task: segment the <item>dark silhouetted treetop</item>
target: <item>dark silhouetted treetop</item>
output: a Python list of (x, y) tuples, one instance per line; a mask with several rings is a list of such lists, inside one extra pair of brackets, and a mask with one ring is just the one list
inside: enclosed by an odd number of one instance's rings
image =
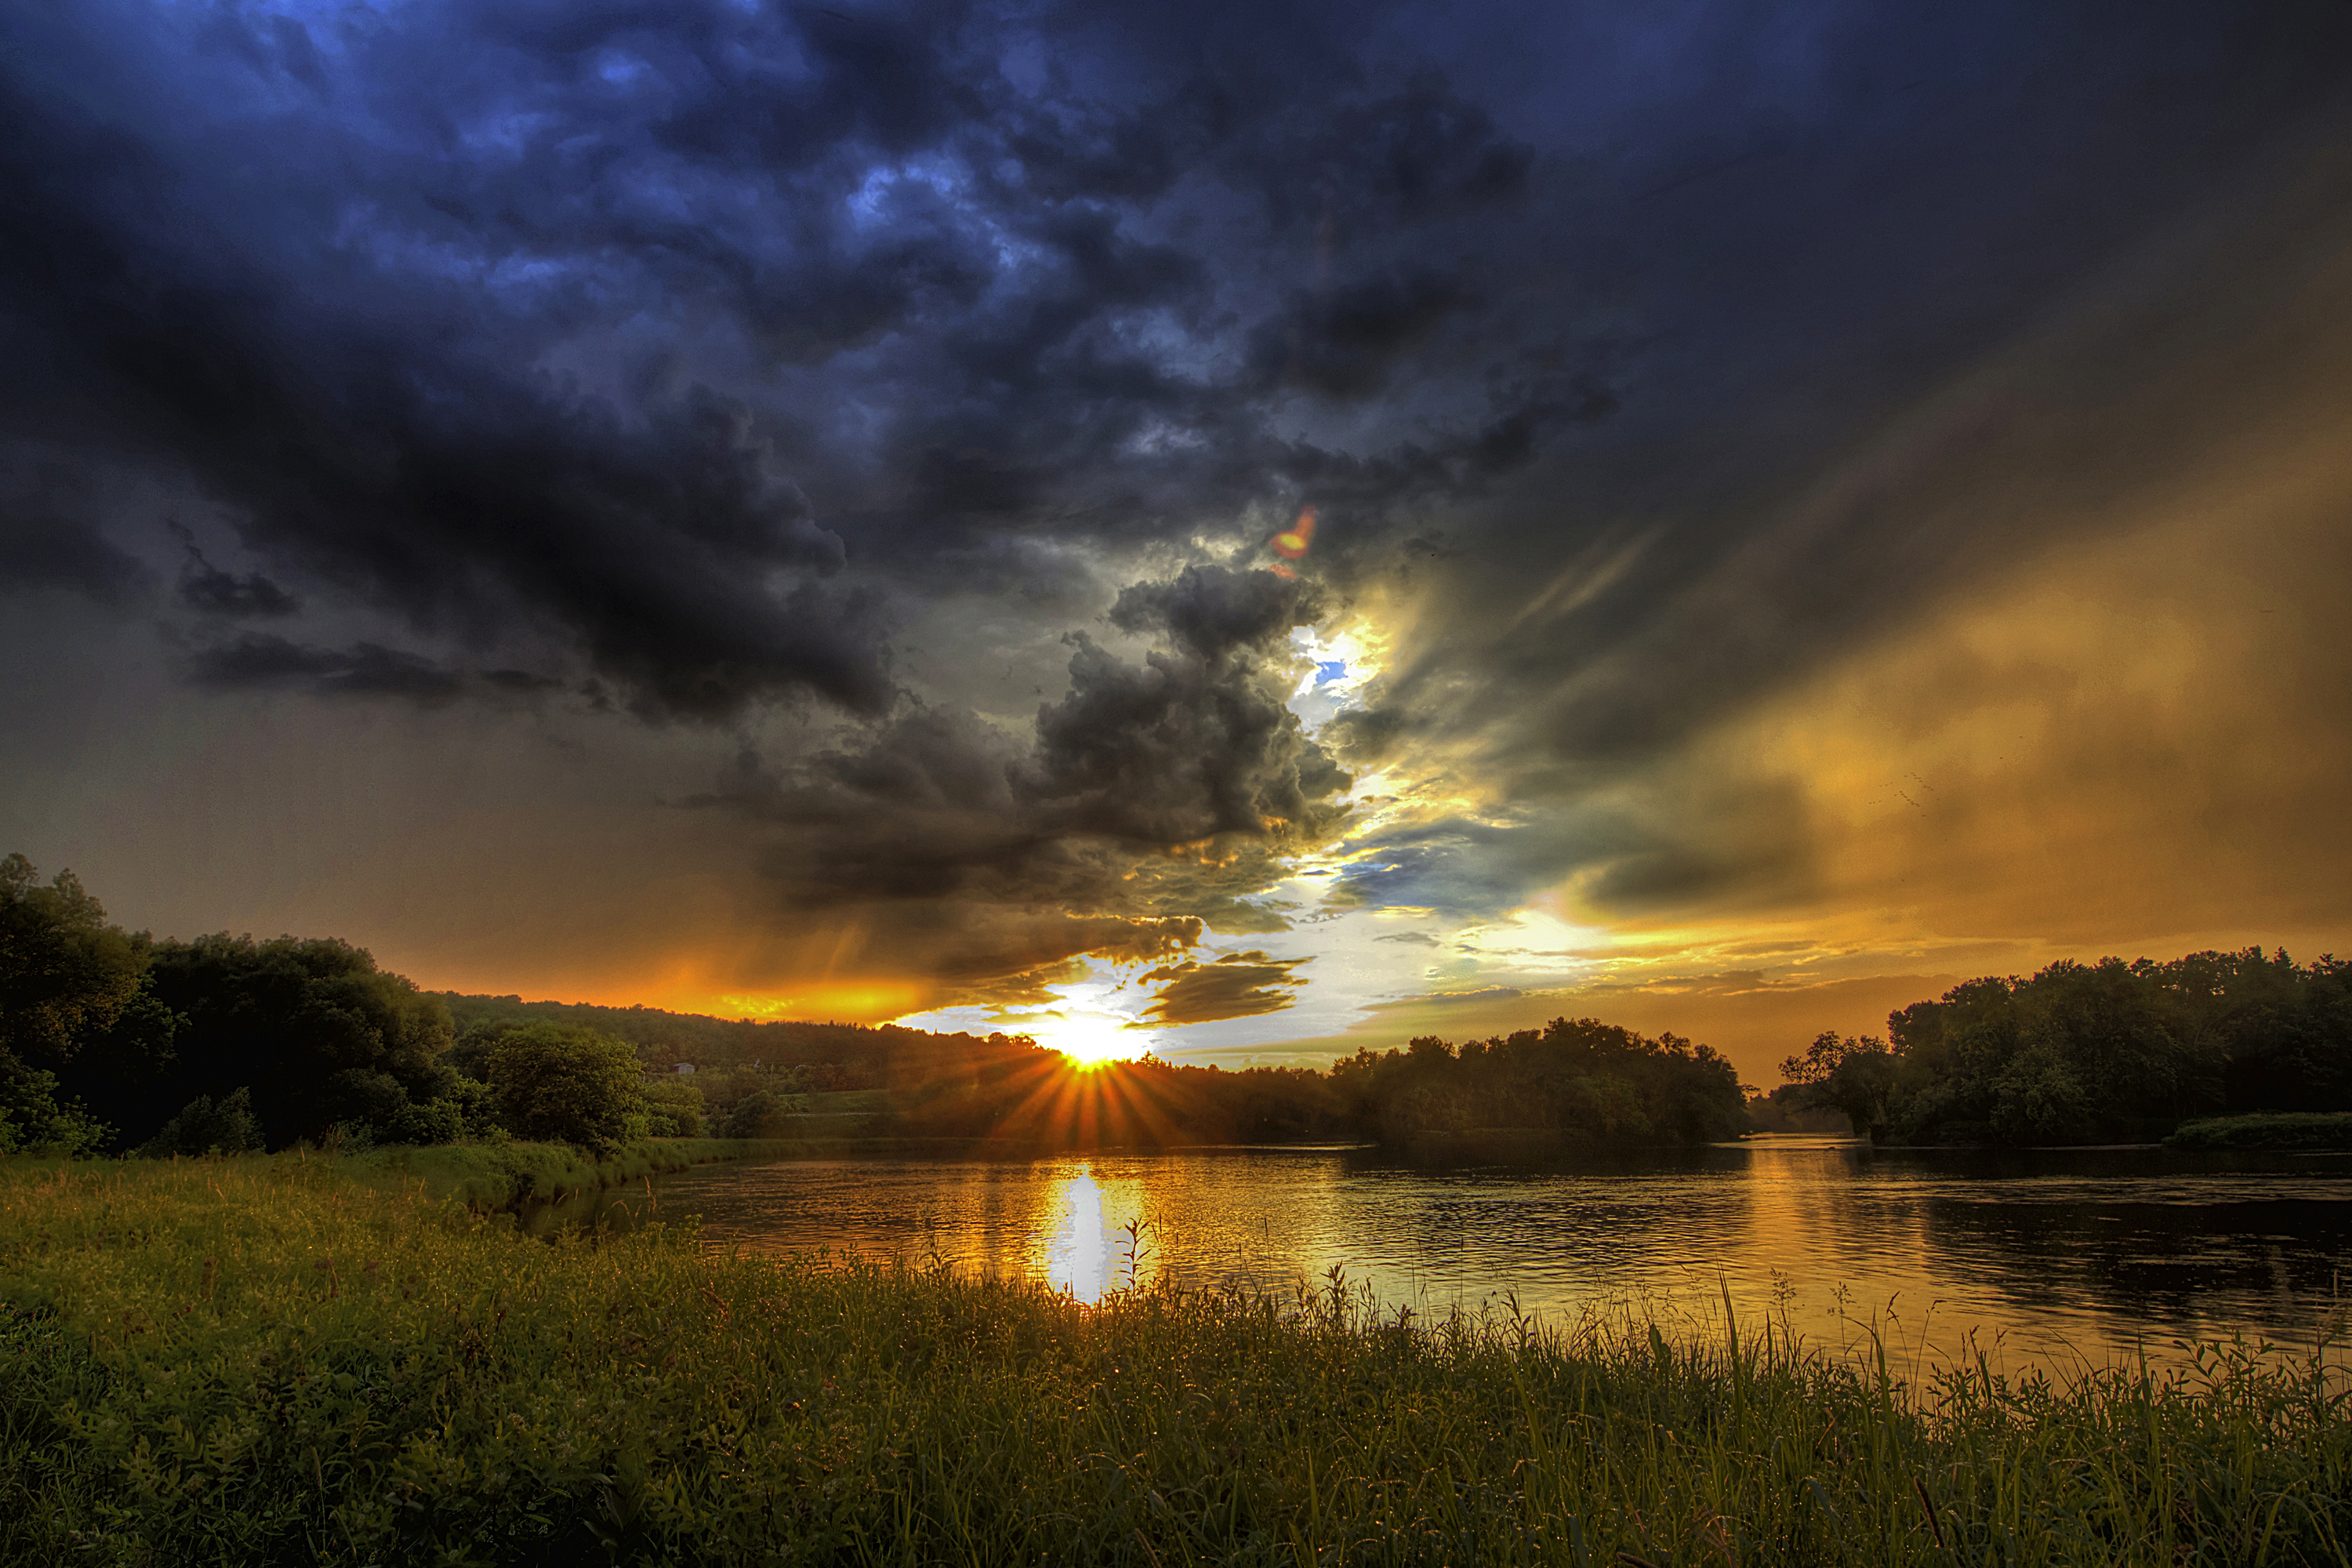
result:
[(44, 886), (34, 865), (20, 853), (0, 859), (0, 1050), (28, 1065), (54, 1065), (69, 1059), (86, 1042), (113, 1027), (137, 994), (146, 964), (146, 940), (107, 923), (104, 909), (68, 869)]
[(1456, 1047), (1433, 1036), (1413, 1039), (1405, 1051), (1372, 1052), (1369, 1047), (1334, 1065), (1330, 1080), (1349, 1122), (1385, 1142), (1402, 1145), (1423, 1132), (1458, 1132), (1479, 1129), (1538, 1129), (1562, 1134), (1570, 1142), (1601, 1145), (1689, 1144), (1738, 1137), (1748, 1129), (1745, 1103), (1735, 1068), (1713, 1048), (1668, 1034), (1652, 1039), (1596, 1019), (1561, 1020), (1537, 1029)]
[(156, 998), (185, 1019), (170, 1062), (132, 1081), (94, 1082), (76, 1074), (76, 1088), (110, 1105), (130, 1140), (142, 1142), (199, 1094), (217, 1098), (249, 1085), (253, 1110), (273, 1141), (318, 1140), (337, 1124), (388, 1121), (405, 1107), (451, 1093), (456, 1079), (444, 1059), (451, 1030), (446, 1007), (402, 976), (380, 971), (369, 952), (339, 940), (282, 937), (265, 942), (223, 934), (154, 943), (151, 976)]
[(2153, 1141), (2190, 1118), (2264, 1111), (2352, 1110), (2352, 964), (2326, 956), (2307, 966), (2253, 948), (2235, 952), (2206, 952), (2163, 963), (2146, 959), (2053, 963), (2029, 978), (1982, 976), (1889, 1016), (1889, 1041), (1838, 1041), (1832, 1033), (1783, 1065), (1784, 1076), (1807, 1087), (1814, 1101), (1847, 1111), (1858, 1131), (1883, 1141), (2026, 1145)]

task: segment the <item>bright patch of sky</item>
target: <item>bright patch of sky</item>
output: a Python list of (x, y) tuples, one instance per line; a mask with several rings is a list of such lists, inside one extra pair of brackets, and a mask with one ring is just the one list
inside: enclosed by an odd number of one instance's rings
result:
[(1327, 633), (1319, 627), (1297, 627), (1291, 634), (1292, 646), (1309, 667), (1286, 703), (1310, 735), (1317, 735), (1339, 714), (1361, 706), (1365, 690), (1380, 672), (1378, 649), (1366, 636), (1352, 630)]

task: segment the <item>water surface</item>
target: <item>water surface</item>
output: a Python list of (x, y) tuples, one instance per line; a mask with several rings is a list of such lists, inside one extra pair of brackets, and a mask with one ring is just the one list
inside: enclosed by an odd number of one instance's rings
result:
[(1042, 1280), (1089, 1301), (1131, 1282), (1241, 1287), (1288, 1295), (1339, 1279), (1393, 1310), (1530, 1311), (1553, 1323), (1627, 1305), (1666, 1319), (1720, 1324), (1725, 1292), (1749, 1324), (1770, 1313), (1821, 1346), (1866, 1350), (1874, 1326), (1908, 1369), (1984, 1352), (2001, 1368), (2073, 1370), (2146, 1353), (2177, 1365), (2184, 1341), (2240, 1336), (2306, 1351), (2337, 1330), (2352, 1298), (2352, 1160), (2326, 1156), (2184, 1156), (2141, 1149), (2015, 1152), (1876, 1150), (1843, 1141), (1774, 1137), (1565, 1172), (1430, 1171), (1387, 1164), (1361, 1151), (1288, 1148), (1076, 1155), (1031, 1162), (840, 1161), (705, 1166), (653, 1184), (662, 1218), (695, 1215), (713, 1245), (898, 1259)]

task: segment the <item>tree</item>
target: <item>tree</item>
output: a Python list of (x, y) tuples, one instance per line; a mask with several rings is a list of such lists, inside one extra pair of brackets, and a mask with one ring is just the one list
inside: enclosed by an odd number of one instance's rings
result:
[(84, 1042), (113, 1026), (135, 995), (147, 965), (146, 942), (107, 922), (103, 908), (68, 869), (44, 887), (32, 862), (14, 852), (0, 861), (0, 1052), (31, 1067), (68, 1061)]
[(284, 1142), (323, 1138), (331, 1126), (389, 1123), (408, 1108), (450, 1094), (457, 1082), (446, 1061), (451, 1029), (446, 1006), (401, 975), (381, 971), (370, 952), (340, 940), (281, 937), (263, 942), (220, 933), (184, 942), (159, 942), (152, 948), (152, 983), (158, 1000), (184, 1018), (170, 1067), (142, 1083), (117, 1084), (93, 1074), (77, 1076), (76, 1087), (115, 1110), (134, 1140), (158, 1127), (178, 1108), (200, 1094), (216, 1098), (247, 1085), (255, 1114), (273, 1136)]
[(504, 1032), (489, 1046), (487, 1064), (489, 1086), (501, 1124), (516, 1137), (569, 1142), (603, 1154), (646, 1134), (648, 1121), (640, 1060), (628, 1043), (578, 1025), (534, 1024)]
[(1804, 1104), (1844, 1112), (1855, 1135), (1869, 1136), (1874, 1143), (1884, 1142), (1888, 1132), (1891, 1107), (1898, 1086), (1902, 1058), (1890, 1051), (1885, 1041), (1873, 1037), (1842, 1037), (1832, 1029), (1820, 1034), (1803, 1054), (1783, 1059), (1782, 1077), (1805, 1089)]
[(168, 1060), (177, 1017), (156, 1001), (146, 984), (149, 941), (107, 922), (103, 908), (68, 869), (43, 886), (34, 865), (20, 853), (0, 858), (0, 1153), (28, 1148), (87, 1153), (107, 1143), (112, 1131), (71, 1096), (60, 1097), (59, 1069), (77, 1063), (116, 1068), (132, 1061)]

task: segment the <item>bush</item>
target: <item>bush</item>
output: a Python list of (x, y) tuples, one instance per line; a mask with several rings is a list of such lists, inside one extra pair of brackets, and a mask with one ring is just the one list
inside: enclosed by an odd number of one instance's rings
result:
[(740, 1100), (728, 1115), (721, 1134), (730, 1138), (756, 1138), (782, 1136), (786, 1131), (790, 1119), (800, 1108), (794, 1100), (765, 1090), (755, 1090)]
[(2168, 1146), (2182, 1149), (2352, 1150), (2352, 1112), (2308, 1112), (2260, 1115), (2201, 1120), (2185, 1123), (2164, 1141)]
[(502, 1034), (487, 1053), (489, 1087), (500, 1125), (517, 1138), (565, 1142), (605, 1153), (646, 1134), (648, 1119), (640, 1063), (633, 1047), (617, 1038), (577, 1026), (535, 1024)]
[(28, 1151), (82, 1154), (104, 1144), (112, 1135), (111, 1130), (89, 1115), (77, 1101), (58, 1101), (55, 1074), (31, 1070), (0, 1058), (0, 1154)]
[(368, 1141), (376, 1145), (435, 1145), (453, 1143), (490, 1133), (499, 1125), (490, 1091), (486, 1085), (455, 1076), (446, 1094), (423, 1102), (405, 1102), (353, 1126), (355, 1131), (363, 1131)]
[(647, 1083), (644, 1090), (647, 1105), (649, 1135), (659, 1137), (698, 1137), (703, 1135), (705, 1123), (703, 1095), (698, 1087), (670, 1079)]
[(171, 1119), (139, 1152), (146, 1156), (156, 1157), (258, 1152), (266, 1147), (261, 1127), (252, 1110), (248, 1089), (241, 1087), (216, 1103), (208, 1096), (199, 1096)]
[(145, 989), (127, 1000), (115, 1026), (60, 1068), (61, 1079), (136, 1142), (153, 1135), (175, 1108), (245, 1086), (257, 1118), (281, 1142), (321, 1139), (331, 1126), (378, 1121), (405, 1105), (436, 1098), (448, 1073), (441, 1062), (451, 1035), (446, 1007), (402, 976), (380, 971), (369, 952), (339, 941), (279, 938), (265, 942), (222, 934), (153, 944)]

